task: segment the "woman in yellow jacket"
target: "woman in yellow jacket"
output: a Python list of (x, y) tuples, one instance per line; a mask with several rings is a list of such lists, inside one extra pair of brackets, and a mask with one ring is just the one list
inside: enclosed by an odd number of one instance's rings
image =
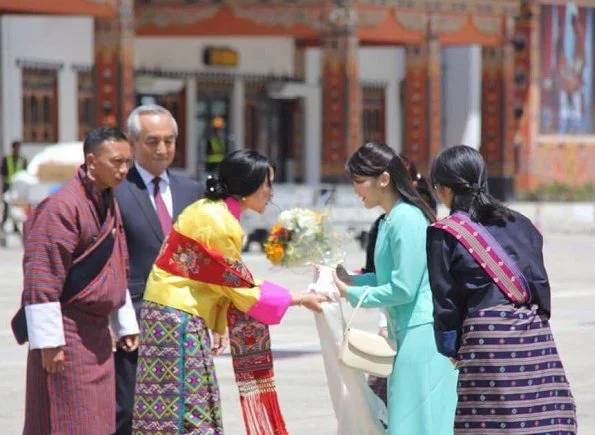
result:
[(166, 240), (149, 276), (141, 313), (141, 337), (134, 408), (133, 434), (159, 433), (166, 434), (186, 433), (223, 434), (219, 394), (212, 357), (223, 350), (222, 342), (216, 342), (211, 348), (209, 328), (221, 337), (229, 329), (232, 359), (248, 434), (285, 434), (286, 430), (277, 401), (273, 377), (273, 366), (268, 325), (279, 323), (289, 306), (302, 305), (317, 312), (324, 297), (313, 294), (294, 295), (279, 285), (266, 281), (257, 281), (240, 259), (243, 234), (239, 221), (241, 212), (249, 208), (261, 214), (272, 197), (273, 168), (267, 158), (253, 151), (240, 150), (230, 154), (222, 161), (216, 174), (207, 180), (206, 198), (191, 205), (182, 212)]

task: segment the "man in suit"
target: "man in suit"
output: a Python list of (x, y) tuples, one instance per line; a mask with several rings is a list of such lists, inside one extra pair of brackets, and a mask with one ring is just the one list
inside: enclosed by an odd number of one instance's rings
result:
[[(181, 211), (186, 207), (200, 198), (202, 191), (198, 183), (188, 178), (171, 173), (168, 169), (174, 158), (178, 129), (176, 121), (168, 110), (158, 105), (144, 105), (136, 108), (130, 115), (127, 122), (129, 139), (134, 147), (135, 161), (126, 178), (115, 192), (121, 210), (128, 247), (130, 272), (128, 286), (138, 319), (140, 319), (140, 310), (147, 278), (161, 247), (163, 241)], [(116, 434), (121, 435), (132, 433), (132, 418), (138, 353), (117, 349), (115, 356), (116, 377), (117, 425)]]

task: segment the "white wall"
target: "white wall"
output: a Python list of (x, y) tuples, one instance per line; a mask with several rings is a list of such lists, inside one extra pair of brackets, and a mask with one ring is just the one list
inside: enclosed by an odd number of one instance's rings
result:
[[(405, 50), (400, 47), (361, 47), (359, 51), (359, 73), (361, 82), (380, 82), (385, 84), (386, 120), (386, 140), (389, 145), (399, 151), (402, 149), (402, 120), (400, 103), (399, 84), (404, 77), (405, 71)], [(320, 84), (321, 76), (321, 60), (322, 54), (320, 48), (307, 48), (306, 53), (306, 81), (311, 84)]]
[(481, 46), (474, 46), (451, 46), (442, 48), (443, 76), (442, 84), (444, 88), (442, 93), (443, 97), (442, 108), (444, 121), (443, 142), (444, 148), (460, 144), (465, 144), (478, 149), (480, 144), (481, 136)]
[[(76, 72), (72, 70), (72, 65), (93, 65), (93, 44), (94, 32), (92, 18), (73, 17), (26, 16), (6, 15), (0, 17), (2, 37), (2, 45), (1, 49), (2, 63), (3, 98), (2, 141), (5, 153), (9, 149), (11, 140), (20, 139), (22, 135), (22, 107), (21, 70), (16, 63), (19, 58), (29, 61), (40, 61), (65, 64), (58, 74), (58, 125), (60, 141), (77, 140), (78, 121)], [(28, 154), (40, 146), (24, 146), (24, 152)]]
[[(294, 75), (294, 43), (293, 38), (277, 37), (247, 37), (241, 38), (219, 37), (204, 38), (194, 37), (136, 37), (135, 42), (135, 68), (160, 68), (164, 70), (185, 71), (220, 71), (232, 73)], [(206, 46), (229, 47), (239, 52), (239, 65), (234, 68), (216, 68), (205, 66), (203, 62), (203, 51)]]

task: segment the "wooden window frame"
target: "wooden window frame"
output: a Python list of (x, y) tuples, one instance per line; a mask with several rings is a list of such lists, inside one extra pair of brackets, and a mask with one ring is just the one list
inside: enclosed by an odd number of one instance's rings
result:
[(386, 95), (384, 87), (362, 86), (362, 133), (365, 142), (375, 141), (376, 142), (386, 142)]
[(92, 71), (77, 71), (77, 97), (78, 117), (78, 139), (83, 141), (86, 136), (96, 125), (96, 109), (94, 75)]
[(59, 133), (58, 130), (58, 71), (54, 69), (45, 69), (24, 67), (22, 70), (22, 116), (23, 124), (22, 141), (30, 143), (54, 143), (58, 142)]

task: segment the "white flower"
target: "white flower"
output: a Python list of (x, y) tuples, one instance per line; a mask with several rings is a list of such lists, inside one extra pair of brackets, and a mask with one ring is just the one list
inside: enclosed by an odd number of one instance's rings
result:
[(310, 213), (305, 213), (297, 216), (297, 226), (300, 228), (309, 232), (316, 230), (317, 224), (317, 220), (314, 214)]
[(282, 212), (281, 212), (279, 216), (278, 223), (284, 228), (290, 231), (294, 231), (295, 229), (295, 220), (293, 216), (292, 210), (287, 210)]

